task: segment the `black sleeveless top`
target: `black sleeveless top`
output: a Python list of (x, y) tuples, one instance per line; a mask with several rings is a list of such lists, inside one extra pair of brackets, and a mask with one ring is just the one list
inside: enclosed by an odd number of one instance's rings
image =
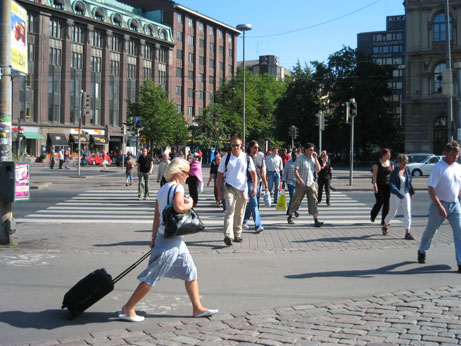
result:
[(390, 185), (390, 175), (393, 169), (393, 165), (391, 161), (390, 166), (386, 167), (382, 166), (381, 162), (378, 160), (377, 164), (376, 162), (378, 168), (376, 181), (377, 185)]

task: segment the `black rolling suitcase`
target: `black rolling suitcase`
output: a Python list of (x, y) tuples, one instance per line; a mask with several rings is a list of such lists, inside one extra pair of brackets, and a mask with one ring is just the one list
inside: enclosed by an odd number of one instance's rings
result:
[(115, 283), (119, 281), (136, 267), (150, 255), (152, 251), (149, 251), (114, 279), (107, 272), (104, 268), (96, 270), (89, 274), (75, 285), (65, 294), (61, 309), (67, 308), (71, 315), (71, 320), (82, 314), (87, 309), (113, 290)]

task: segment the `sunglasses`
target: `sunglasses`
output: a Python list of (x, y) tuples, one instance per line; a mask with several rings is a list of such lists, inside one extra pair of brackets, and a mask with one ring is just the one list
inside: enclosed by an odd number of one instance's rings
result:
[(260, 150), (259, 149), (261, 148), (258, 146), (253, 146), (252, 149)]
[(182, 173), (186, 174), (188, 176), (189, 175), (189, 171), (182, 171)]
[(230, 146), (235, 147), (239, 147), (242, 145), (238, 144), (233, 144)]

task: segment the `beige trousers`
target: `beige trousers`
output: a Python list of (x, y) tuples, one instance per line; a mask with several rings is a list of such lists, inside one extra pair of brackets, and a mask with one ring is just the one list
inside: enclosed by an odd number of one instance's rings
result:
[(224, 235), (229, 238), (233, 240), (238, 237), (241, 238), (242, 234), (242, 228), (244, 216), (248, 199), (248, 192), (246, 187), (244, 191), (239, 190), (225, 183), (224, 192), (224, 197), (226, 208), (224, 222)]

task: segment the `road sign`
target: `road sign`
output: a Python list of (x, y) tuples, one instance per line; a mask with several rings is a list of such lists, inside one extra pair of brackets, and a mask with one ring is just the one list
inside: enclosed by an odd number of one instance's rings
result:
[(139, 143), (143, 145), (146, 144), (146, 138), (141, 137), (139, 140)]

